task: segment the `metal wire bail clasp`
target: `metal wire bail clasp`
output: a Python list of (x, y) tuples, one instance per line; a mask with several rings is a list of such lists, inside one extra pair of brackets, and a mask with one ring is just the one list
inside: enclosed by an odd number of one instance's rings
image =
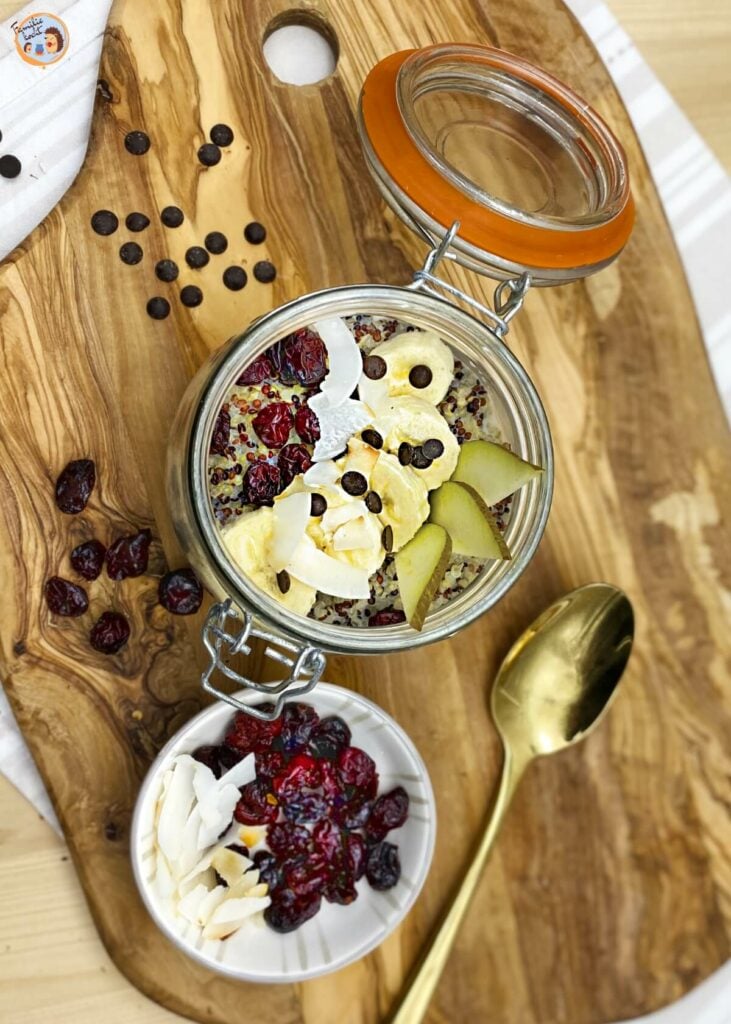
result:
[(427, 255), (422, 268), (414, 273), (411, 288), (423, 290), (438, 296), (441, 292), (445, 292), (459, 299), (488, 319), (493, 327), (494, 333), (503, 339), (509, 328), (509, 322), (522, 307), (525, 295), (532, 280), (526, 271), (517, 278), (503, 280), (498, 283), (494, 293), (494, 309), (476, 300), (461, 290), (438, 277), (434, 272), (443, 258), (455, 259), (455, 253), (448, 250), (458, 234), (460, 222), (455, 220), (439, 243), (435, 245), (435, 240), (422, 229), (422, 233), (433, 246)]
[[(229, 599), (212, 606), (202, 628), (202, 639), (210, 658), (209, 664), (201, 678), (202, 688), (217, 698), (260, 720), (270, 721), (278, 717), (286, 700), (309, 692), (319, 681), (325, 668), (326, 658), (322, 651), (309, 645), (297, 643), (256, 626), (251, 614), (239, 608)], [(228, 665), (226, 659), (240, 653), (247, 654), (251, 651), (250, 642), (251, 637), (266, 641), (265, 655), (290, 669), (289, 675), (285, 679), (268, 683), (259, 683), (239, 674)], [(270, 711), (248, 704), (217, 688), (210, 680), (216, 670), (245, 689), (267, 695), (273, 699), (273, 707)]]

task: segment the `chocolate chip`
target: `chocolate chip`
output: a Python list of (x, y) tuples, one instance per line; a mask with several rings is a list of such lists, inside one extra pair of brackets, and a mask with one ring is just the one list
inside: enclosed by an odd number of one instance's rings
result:
[(164, 259), (157, 262), (155, 266), (155, 273), (159, 280), (166, 282), (172, 282), (177, 279), (179, 272), (178, 265), (172, 260), (168, 259)]
[(166, 227), (175, 228), (179, 227), (184, 222), (184, 214), (177, 206), (166, 206), (161, 212), (161, 221)]
[(169, 315), (170, 309), (170, 304), (165, 298), (157, 296), (150, 299), (147, 304), (147, 312), (150, 317), (157, 320), (163, 320)]
[(244, 228), (244, 237), (248, 243), (255, 245), (263, 243), (266, 238), (266, 229), (260, 222), (251, 222)]
[(324, 496), (318, 493), (314, 493), (311, 497), (311, 503), (310, 514), (317, 517), (322, 516), (327, 509), (327, 501)]
[(271, 283), (276, 277), (276, 269), (271, 262), (265, 260), (257, 262), (254, 266), (253, 271), (255, 279), (262, 283)]
[(205, 143), (198, 149), (198, 158), (201, 164), (208, 167), (218, 164), (222, 156), (220, 148), (216, 145), (211, 143)]
[(375, 355), (369, 355), (364, 359), (363, 370), (364, 374), (368, 379), (375, 380), (381, 379), (386, 373), (387, 369), (387, 365), (385, 361), (382, 357)]
[(134, 232), (140, 232), (149, 226), (151, 220), (145, 215), (138, 212), (133, 212), (127, 215), (125, 222), (127, 229)]
[(197, 307), (203, 302), (203, 294), (200, 288), (194, 285), (187, 285), (181, 289), (180, 296), (182, 303), (187, 307)]
[(226, 287), (235, 291), (243, 289), (247, 282), (247, 275), (244, 269), (238, 266), (230, 266), (223, 272), (223, 281)]
[(290, 576), (286, 570), (282, 570), (276, 574), (276, 578), (279, 589), (282, 594), (286, 594), (290, 590), (291, 584)]
[(348, 471), (342, 476), (341, 483), (342, 488), (351, 496), (357, 496), (365, 494), (368, 488), (367, 481), (364, 475), (356, 471)]
[(423, 447), (419, 446), (414, 449), (411, 463), (414, 468), (419, 469), (426, 469), (431, 465), (432, 461), (424, 452)]
[(207, 251), (203, 248), (199, 246), (190, 246), (185, 253), (185, 258), (188, 265), (193, 269), (200, 269), (209, 263), (210, 257)]
[(20, 161), (15, 155), (7, 154), (0, 157), (0, 176), (9, 179), (15, 178), (20, 174), (22, 166)]
[(382, 510), (383, 506), (382, 501), (377, 492), (373, 491), (369, 491), (366, 496), (365, 501), (366, 506), (369, 511), (375, 514), (379, 514)]
[(409, 465), (412, 461), (414, 450), (412, 446), (407, 442), (402, 442), (399, 447), (398, 452), (398, 457), (399, 463), (403, 466)]
[(99, 210), (92, 215), (91, 222), (92, 229), (98, 234), (103, 236), (107, 236), (113, 234), (117, 230), (119, 222), (117, 217), (112, 211), (106, 210)]
[(425, 388), (432, 382), (432, 372), (430, 368), (423, 364), (418, 364), (411, 369), (409, 376), (409, 382), (414, 388), (421, 389)]
[(391, 525), (387, 525), (382, 532), (381, 539), (382, 545), (387, 553), (393, 549), (393, 530)]
[(423, 452), (431, 461), (438, 458), (444, 453), (444, 445), (440, 440), (432, 438), (425, 441), (422, 447)]
[(383, 445), (383, 437), (374, 429), (368, 428), (362, 431), (361, 437), (364, 442), (375, 449), (381, 449)]
[(204, 240), (205, 247), (211, 254), (221, 254), (227, 249), (228, 243), (226, 237), (222, 232), (214, 231), (207, 234)]
[(150, 148), (150, 140), (146, 133), (136, 130), (128, 133), (125, 137), (124, 144), (127, 151), (134, 155), (144, 155)]
[(211, 140), (216, 146), (223, 147), (230, 146), (234, 138), (234, 134), (231, 128), (227, 125), (222, 123), (218, 123), (211, 128), (209, 135)]
[(142, 260), (143, 254), (142, 248), (136, 242), (126, 242), (120, 247), (119, 254), (121, 261), (128, 265), (136, 265)]

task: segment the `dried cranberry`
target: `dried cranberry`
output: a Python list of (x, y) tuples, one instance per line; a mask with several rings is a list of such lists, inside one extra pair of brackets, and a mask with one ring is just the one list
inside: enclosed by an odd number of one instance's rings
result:
[(270, 449), (280, 448), (285, 445), (292, 427), (293, 420), (291, 411), (286, 402), (273, 402), (263, 407), (252, 420), (253, 429), (262, 442)]
[(280, 451), (277, 462), (281, 474), (283, 486), (288, 486), (296, 476), (307, 471), (313, 465), (311, 454), (305, 446), (300, 444), (287, 444)]
[(324, 796), (331, 804), (339, 806), (345, 803), (346, 798), (340, 778), (332, 762), (326, 759), (320, 759), (319, 763), (321, 782)]
[(265, 352), (255, 360), (248, 366), (244, 370), (236, 381), (236, 385), (252, 385), (259, 384), (274, 376), (274, 368)]
[(50, 610), (55, 614), (66, 617), (77, 617), (85, 613), (88, 608), (88, 596), (83, 588), (58, 576), (54, 576), (47, 580), (45, 587), (45, 597)]
[(387, 835), (390, 830), (401, 827), (408, 817), (409, 799), (408, 795), (403, 787), (399, 786), (391, 791), (378, 797), (374, 804), (365, 827), (366, 836), (370, 842), (380, 842)]
[(207, 766), (213, 773), (216, 778), (220, 777), (222, 773), (221, 767), (218, 756), (219, 747), (211, 745), (204, 745), (194, 750), (191, 756), (194, 760)]
[(284, 878), (286, 886), (298, 898), (305, 897), (321, 891), (328, 879), (329, 873), (327, 866), (321, 858), (311, 857), (307, 861), (290, 866), (284, 871)]
[(321, 905), (321, 896), (316, 893), (306, 897), (296, 897), (294, 893), (285, 888), (272, 893), (272, 902), (264, 912), (264, 917), (268, 925), (274, 930), (280, 933), (287, 933), (294, 930), (317, 914)]
[(354, 901), (358, 895), (354, 884), (355, 880), (346, 859), (341, 856), (336, 870), (332, 873), (322, 893), (328, 902), (344, 905), (348, 905)]
[(255, 756), (255, 763), (257, 776), (268, 779), (272, 779), (284, 770), (286, 763), (283, 753), (270, 750), (257, 752)]
[(342, 850), (343, 839), (341, 831), (332, 820), (324, 820), (316, 824), (312, 833), (312, 842), (317, 853), (328, 863), (334, 863)]
[(281, 860), (296, 855), (307, 855), (311, 849), (311, 838), (308, 829), (301, 825), (296, 825), (286, 821), (270, 824), (267, 829), (267, 843), (272, 853)]
[(338, 770), (341, 778), (346, 785), (354, 786), (360, 789), (371, 789), (374, 781), (378, 778), (375, 764), (371, 757), (364, 751), (356, 747), (348, 747), (339, 753), (337, 761)]
[(278, 467), (266, 462), (256, 462), (251, 465), (245, 474), (242, 493), (242, 500), (246, 503), (252, 504), (258, 507), (263, 505), (272, 506), (273, 500), (280, 492), (282, 488), (281, 474)]
[(313, 445), (320, 437), (320, 428), (319, 421), (315, 413), (306, 405), (300, 405), (295, 414), (295, 429), (302, 441)]
[(241, 788), (241, 797), (236, 806), (234, 814), (235, 819), (242, 824), (255, 825), (270, 823), (276, 820), (279, 808), (275, 797), (271, 794), (267, 781), (256, 779)]
[(203, 587), (194, 571), (188, 567), (167, 572), (161, 579), (158, 588), (158, 598), (161, 605), (172, 614), (181, 615), (188, 615), (196, 613), (201, 605), (203, 597)]
[(354, 797), (349, 800), (335, 806), (333, 813), (333, 818), (341, 827), (351, 830), (362, 828), (366, 823), (370, 815), (372, 803), (361, 794), (357, 793)]
[(282, 722), (281, 737), (282, 746), (286, 753), (292, 753), (305, 748), (313, 731), (319, 723), (319, 717), (313, 706), (302, 703), (290, 703), (285, 705), (281, 718)]
[(242, 760), (243, 755), (239, 752), (231, 748), (223, 744), (217, 748), (219, 761), (223, 773), (227, 771)]
[(125, 645), (130, 635), (130, 626), (125, 616), (120, 613), (112, 611), (108, 611), (103, 613), (91, 629), (90, 636), (91, 647), (104, 654), (115, 654)]
[(286, 384), (301, 384), (308, 387), (321, 383), (327, 372), (327, 356), (324, 344), (318, 335), (308, 328), (303, 328), (277, 343), (270, 351), (272, 359), (281, 381)]
[[(261, 751), (268, 750), (282, 729), (282, 722), (281, 718), (270, 721), (259, 720), (244, 712), (238, 712), (232, 721), (225, 739), (226, 744), (242, 754), (246, 754), (252, 751)], [(265, 704), (264, 709), (268, 708)]]
[(345, 722), (338, 716), (330, 716), (323, 719), (311, 734), (309, 742), (309, 749), (318, 758), (334, 759), (344, 747), (349, 745), (351, 738), (351, 731)]
[(224, 408), (220, 408), (214, 427), (210, 443), (210, 453), (225, 456), (228, 445), (229, 447), (231, 426), (230, 415)]
[(368, 621), (368, 626), (373, 627), (388, 626), (404, 622), (406, 619), (404, 612), (401, 610), (391, 608), (380, 610), (371, 616)]
[(384, 891), (396, 886), (401, 874), (401, 866), (397, 846), (387, 842), (381, 842), (375, 846), (371, 847), (367, 856), (365, 873), (369, 883), (375, 890)]
[(76, 514), (81, 512), (86, 506), (93, 490), (96, 479), (94, 461), (87, 459), (73, 460), (64, 468), (57, 480), (55, 490), (55, 496), (56, 504), (60, 511), (67, 514)]
[(350, 833), (345, 836), (346, 851), (346, 855), (349, 868), (354, 880), (359, 880), (365, 872), (367, 848), (362, 836), (357, 833)]
[(254, 862), (259, 871), (260, 879), (268, 885), (271, 892), (279, 887), (282, 883), (282, 879), (276, 857), (267, 850), (261, 850), (254, 854)]
[(149, 529), (143, 529), (137, 533), (119, 538), (108, 548), (106, 555), (106, 563), (108, 576), (113, 580), (121, 580), (128, 577), (137, 577), (143, 574), (147, 569), (151, 539), (151, 533)]
[(97, 579), (103, 569), (106, 548), (100, 541), (93, 539), (79, 545), (72, 550), (70, 557), (71, 565), (76, 572), (85, 579), (91, 581)]
[(329, 805), (322, 794), (315, 791), (304, 791), (290, 798), (288, 794), (286, 801), (282, 803), (282, 809), (285, 817), (288, 821), (298, 824), (318, 822), (329, 815)]
[(273, 787), (276, 796), (286, 799), (288, 795), (295, 795), (305, 788), (313, 788), (320, 784), (320, 773), (317, 761), (311, 755), (301, 753), (294, 756), (286, 767), (283, 773), (274, 778)]

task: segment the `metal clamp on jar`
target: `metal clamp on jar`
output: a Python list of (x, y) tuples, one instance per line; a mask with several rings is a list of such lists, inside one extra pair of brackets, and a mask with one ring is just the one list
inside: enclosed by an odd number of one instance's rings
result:
[[(567, 86), (516, 56), (489, 47), (443, 45), (394, 54), (379, 63), (367, 77), (360, 99), (359, 125), (366, 161), (388, 205), (431, 246), (424, 264), (404, 286), (362, 285), (332, 288), (304, 296), (263, 316), (226, 344), (194, 377), (183, 399), (172, 434), (167, 471), (168, 498), (176, 532), (188, 560), (221, 603), (213, 606), (202, 633), (211, 660), (202, 685), (217, 697), (259, 718), (276, 718), (285, 700), (309, 691), (322, 676), (327, 651), (346, 654), (386, 654), (441, 640), (458, 632), (488, 610), (511, 588), (533, 557), (547, 522), (553, 487), (553, 459), (550, 433), (543, 407), (530, 378), (504, 342), (511, 321), (523, 303), (528, 288), (576, 280), (603, 268), (616, 258), (630, 234), (634, 213), (623, 150), (603, 121)], [(293, 613), (262, 591), (231, 561), (213, 516), (207, 482), (207, 457), (217, 413), (241, 371), (278, 340), (320, 319), (358, 314), (392, 318), (437, 333), (460, 360), (489, 382), (492, 410), (512, 451), (545, 471), (516, 493), (505, 535), (512, 559), (490, 562), (465, 590), (428, 614), (421, 632), (402, 622), (373, 630), (331, 624)], [(252, 636), (266, 640), (268, 656), (289, 668), (288, 677), (275, 683), (258, 683), (237, 673), (227, 659), (248, 649)], [(492, 310), (438, 276), (443, 258), (498, 280)], [(244, 704), (218, 689), (211, 680), (217, 670), (242, 687), (271, 695), (274, 705), (267, 712)]]

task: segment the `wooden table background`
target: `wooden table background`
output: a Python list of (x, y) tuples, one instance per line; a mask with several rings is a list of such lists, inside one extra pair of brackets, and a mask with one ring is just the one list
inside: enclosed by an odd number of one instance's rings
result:
[[(102, 1018), (106, 1024), (171, 1024), (182, 1019), (149, 1001), (132, 987), (111, 963), (96, 933), (63, 843), (11, 785), (0, 777), (0, 1023), (5, 1024), (97, 1024)], [(726, 167), (731, 170), (731, 17), (727, 0), (621, 0), (610, 0), (609, 6), (638, 45), (642, 53)], [(17, 0), (0, 0), (0, 21), (18, 7)]]

